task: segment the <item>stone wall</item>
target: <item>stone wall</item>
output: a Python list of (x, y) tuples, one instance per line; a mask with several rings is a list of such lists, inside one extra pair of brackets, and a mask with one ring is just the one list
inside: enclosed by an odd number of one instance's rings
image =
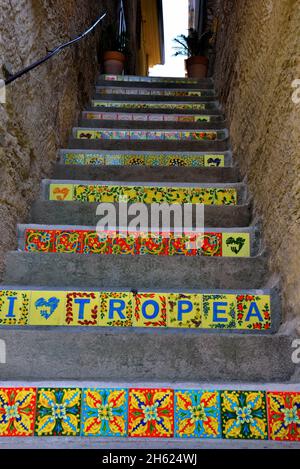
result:
[[(52, 165), (56, 161), (57, 149), (66, 145), (72, 127), (76, 122), (79, 110), (86, 105), (91, 94), (98, 67), (97, 60), (100, 27), (97, 32), (7, 87), (7, 103), (0, 106), (0, 183), (1, 187), (0, 204), (0, 274), (1, 277), (3, 255), (7, 250), (16, 248), (16, 223), (25, 221), (31, 202), (38, 196), (41, 179), (51, 176)], [(46, 54), (47, 51), (77, 35), (87, 29), (103, 11), (108, 11), (111, 18), (116, 19), (118, 0), (8, 0), (1, 3), (0, 26), (0, 66), (3, 74), (5, 69), (15, 72)]]
[(272, 272), (281, 276), (282, 280), (284, 309), (287, 319), (300, 314), (300, 105), (293, 102), (292, 95), (294, 91), (291, 85), (295, 79), (300, 79), (300, 37), (299, 33), (300, 15), (299, 0), (219, 0), (216, 4), (216, 14), (219, 20), (219, 30), (217, 38), (217, 52), (215, 64), (215, 76), (216, 84), (230, 124), (231, 136), (235, 158), (242, 172), (246, 177), (253, 200), (256, 217), (261, 218), (265, 242), (270, 254), (270, 267)]

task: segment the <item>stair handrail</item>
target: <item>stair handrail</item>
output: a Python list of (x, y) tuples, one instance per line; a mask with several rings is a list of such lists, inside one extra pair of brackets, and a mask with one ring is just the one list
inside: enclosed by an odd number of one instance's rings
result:
[(100, 16), (94, 24), (83, 33), (77, 37), (57, 47), (51, 51), (44, 57), (40, 59), (16, 73), (10, 76), (4, 80), (5, 86), (11, 83), (47, 61), (55, 55), (59, 53), (64, 49), (80, 41), (94, 30), (100, 22), (104, 19), (108, 12), (106, 12)]

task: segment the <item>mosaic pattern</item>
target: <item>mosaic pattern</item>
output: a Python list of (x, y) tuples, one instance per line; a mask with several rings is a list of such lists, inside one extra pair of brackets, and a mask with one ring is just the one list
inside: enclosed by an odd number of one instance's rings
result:
[(269, 392), (267, 394), (269, 429), (269, 438), (273, 440), (282, 441), (300, 441), (300, 393), (284, 392)]
[(96, 88), (96, 92), (100, 94), (109, 95), (133, 95), (152, 96), (175, 97), (190, 97), (213, 96), (213, 90), (205, 90), (201, 91), (197, 90), (193, 90), (163, 89), (157, 89), (137, 88), (105, 87), (105, 88), (98, 86)]
[[(250, 233), (230, 233), (231, 239), (243, 239), (243, 245), (239, 251), (227, 249), (226, 241), (227, 237), (227, 233), (218, 232), (188, 233), (180, 235), (169, 232), (152, 233), (134, 232), (130, 233), (113, 231), (104, 231), (101, 233), (95, 231), (75, 229), (74, 230), (44, 229), (25, 229), (25, 250), (31, 252), (52, 252), (63, 253), (96, 254), (143, 255), (149, 254), (153, 255), (170, 256), (178, 255), (191, 256), (245, 257), (250, 257)], [(253, 314), (248, 313), (248, 316), (257, 317), (257, 312), (253, 311)]]
[(79, 201), (84, 202), (111, 202), (141, 202), (147, 204), (157, 203), (180, 204), (228, 205), (237, 205), (237, 189), (229, 188), (210, 187), (206, 188), (196, 187), (170, 187), (148, 186), (129, 186), (125, 185), (121, 186), (93, 184), (80, 184), (50, 183), (49, 188), (49, 200)]
[(179, 153), (178, 154), (166, 153), (159, 154), (154, 153), (150, 155), (143, 153), (122, 154), (98, 153), (77, 153), (71, 151), (69, 152), (62, 153), (62, 163), (69, 165), (91, 165), (100, 166), (104, 165), (127, 166), (150, 166), (148, 167), (165, 166), (192, 167), (225, 167), (225, 154), (202, 154), (198, 155)]
[(128, 396), (127, 390), (123, 389), (84, 389), (82, 396), (81, 434), (83, 436), (88, 436), (119, 437), (127, 435), (127, 418)]
[(101, 75), (101, 79), (108, 81), (140, 82), (153, 83), (157, 82), (182, 84), (186, 83), (193, 84), (197, 84), (200, 80), (189, 78), (184, 78), (162, 77), (150, 77), (146, 76), (126, 75), (109, 75)]
[[(25, 291), (19, 290), (17, 294), (29, 297), (29, 313), (21, 324), (25, 326), (53, 326), (128, 327), (157, 328), (206, 329), (247, 331), (253, 324), (252, 314), (255, 310), (262, 319), (257, 318), (254, 320), (259, 321), (260, 327), (253, 328), (253, 332), (259, 333), (271, 329), (271, 298), (269, 294), (255, 295), (250, 292), (244, 295), (237, 293), (195, 293), (175, 292), (171, 293), (157, 292), (97, 291), (29, 290)], [(239, 308), (241, 296), (252, 297), (251, 303), (246, 303), (245, 316), (243, 322), (239, 321)], [(2, 310), (3, 317), (9, 313), (13, 315), (17, 312), (17, 304), (12, 309), (7, 305)], [(263, 311), (266, 307), (270, 313), (267, 322), (263, 316)], [(13, 322), (2, 323), (7, 326), (21, 325)]]
[(166, 140), (203, 141), (225, 140), (227, 134), (223, 131), (173, 131), (161, 130), (157, 131), (153, 130), (119, 130), (91, 129), (85, 128), (83, 129), (76, 129), (74, 132), (74, 137), (78, 139), (103, 140)]
[(236, 390), (226, 391), (198, 389), (174, 389), (140, 388), (136, 389), (96, 388), (81, 389), (77, 388), (27, 388), (0, 388), (0, 437), (61, 436), (129, 437), (158, 438), (229, 439), (244, 440), (255, 439), (260, 440), (299, 441), (299, 412), (300, 392), (279, 392), (258, 390), (254, 391)]
[(174, 413), (175, 417), (175, 437), (182, 438), (221, 438), (221, 419), (220, 396), (218, 391), (177, 390), (179, 391), (175, 391), (175, 409)]
[(223, 391), (221, 395), (222, 423), (223, 438), (228, 439), (259, 439), (263, 440), (268, 438), (268, 429), (266, 405), (266, 397), (264, 392), (260, 391)]
[(153, 102), (113, 101), (96, 100), (92, 100), (92, 107), (99, 108), (97, 107), (106, 108), (114, 108), (146, 110), (149, 109), (156, 109), (182, 111), (201, 111), (209, 109), (217, 109), (215, 102), (191, 103), (157, 102), (153, 101)]
[(172, 437), (174, 432), (174, 413), (173, 406), (174, 394), (172, 390), (168, 389), (129, 389), (129, 408), (128, 412), (129, 436), (134, 437), (151, 437), (155, 438), (160, 437)]
[(83, 112), (83, 118), (91, 120), (106, 120), (129, 121), (159, 122), (187, 122), (191, 123), (202, 122), (211, 122), (211, 116), (207, 115), (170, 114), (152, 114), (134, 113), (96, 112), (92, 112)]

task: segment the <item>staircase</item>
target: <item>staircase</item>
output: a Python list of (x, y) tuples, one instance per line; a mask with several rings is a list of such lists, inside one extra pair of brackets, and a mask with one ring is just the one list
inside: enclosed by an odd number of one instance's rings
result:
[[(51, 180), (43, 180), (39, 199), (32, 206), (29, 223), (18, 227), (18, 250), (7, 254), (5, 278), (0, 293), (0, 339), (6, 343), (7, 363), (1, 364), (0, 413), (0, 436), (17, 437), (1, 439), (0, 447), (44, 447), (55, 440), (56, 447), (93, 447), (95, 441), (105, 447), (207, 447), (203, 440), (217, 440), (216, 446), (242, 447), (244, 440), (259, 447), (283, 446), (300, 440), (300, 385), (292, 384), (296, 366), (291, 359), (293, 337), (281, 331), (280, 287), (268, 273), (267, 258), (259, 226), (252, 219), (250, 197), (232, 158), (227, 128), (211, 80), (173, 79), (124, 76), (99, 76), (91, 107), (83, 112), (78, 127), (74, 128), (67, 149), (62, 149)], [(153, 204), (167, 203), (175, 209), (189, 204), (191, 228), (177, 237), (174, 223), (163, 230), (157, 221), (156, 232), (130, 230), (125, 234), (124, 209), (143, 203), (147, 212), (142, 221), (147, 224)], [(96, 228), (99, 218), (97, 207), (101, 203), (113, 206), (117, 214), (116, 225), (107, 230)], [(198, 222), (196, 208), (204, 204), (204, 229), (193, 231)], [(43, 436), (52, 436), (48, 444)]]

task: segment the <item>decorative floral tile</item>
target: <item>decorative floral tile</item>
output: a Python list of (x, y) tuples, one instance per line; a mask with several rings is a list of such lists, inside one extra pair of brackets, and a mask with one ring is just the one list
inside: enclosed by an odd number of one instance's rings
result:
[(207, 154), (209, 155), (204, 155), (204, 165), (207, 167), (224, 167), (225, 165), (225, 155), (219, 154), (214, 155), (212, 154)]
[(202, 328), (211, 329), (236, 329), (236, 299), (235, 295), (225, 294), (204, 294), (202, 298), (203, 302), (202, 317)]
[(140, 244), (138, 252), (141, 255), (156, 255), (160, 256), (165, 255), (169, 255), (169, 238), (166, 234), (156, 233), (158, 234), (154, 234), (144, 235), (142, 234), (140, 238)]
[(56, 326), (63, 325), (63, 321), (65, 313), (66, 299), (66, 293), (59, 291), (32, 291), (31, 295), (30, 304), (30, 309), (28, 323), (30, 325), (36, 325), (40, 326), (44, 325), (49, 326)]
[(250, 257), (250, 233), (235, 233), (229, 232), (231, 233), (223, 233), (223, 239), (222, 248), (224, 257)]
[(166, 103), (148, 102), (142, 103), (138, 102), (134, 103), (135, 102), (119, 101), (106, 101), (92, 100), (92, 107), (114, 108), (131, 109), (157, 109), (180, 110), (191, 110), (202, 111), (208, 109), (207, 105), (206, 103), (188, 104), (171, 103), (165, 102)]
[(128, 166), (141, 166), (146, 164), (145, 156), (141, 154), (142, 155), (126, 155), (124, 158), (124, 164)]
[(72, 201), (73, 199), (73, 191), (75, 186), (72, 184), (50, 184), (50, 187), (49, 200), (64, 201)]
[(222, 239), (223, 233), (206, 233), (196, 236), (196, 243), (197, 251), (198, 255), (209, 256), (217, 256), (219, 257), (223, 255), (222, 250)]
[(264, 440), (268, 438), (268, 430), (266, 406), (266, 393), (263, 391), (222, 391), (221, 396), (222, 430), (224, 439), (257, 439)]
[(269, 427), (269, 438), (273, 440), (282, 441), (300, 441), (300, 392), (268, 392), (267, 395), (268, 417)]
[(14, 290), (0, 290), (0, 326), (7, 325), (26, 325), (28, 320), (29, 309), (30, 291)]
[(122, 155), (107, 155), (106, 158), (106, 165), (117, 166), (123, 165), (124, 159)]
[(128, 327), (133, 327), (133, 294), (130, 292), (101, 292), (100, 297), (100, 309), (98, 323), (99, 326)]
[(220, 397), (218, 391), (178, 390), (175, 393), (175, 437), (180, 438), (209, 438), (211, 439), (222, 438), (221, 427), (221, 420)]
[(83, 253), (83, 240), (84, 232), (81, 230), (55, 230), (54, 233), (53, 252), (62, 253)]
[(192, 294), (181, 294), (170, 293), (168, 296), (168, 311), (167, 326), (173, 328), (197, 328), (201, 327), (202, 305), (202, 295)]
[(55, 239), (54, 234), (54, 230), (45, 230), (27, 229), (25, 232), (25, 250), (31, 252), (53, 252)]
[(81, 389), (77, 388), (38, 388), (35, 428), (35, 436), (78, 436), (80, 433)]
[(111, 254), (113, 251), (112, 245), (113, 243), (113, 235), (109, 232), (98, 233), (93, 231), (85, 231), (83, 237), (83, 254)]
[(127, 436), (127, 421), (128, 393), (126, 389), (116, 389), (111, 388), (107, 389), (83, 389), (82, 405), (81, 432), (81, 436), (115, 437), (122, 437)]
[(32, 436), (34, 431), (35, 404), (36, 402), (36, 388), (23, 388), (0, 388), (0, 437), (6, 436), (7, 437), (21, 437)]
[(138, 327), (166, 327), (167, 323), (168, 305), (168, 299), (166, 294), (160, 293), (159, 294), (153, 293), (139, 293), (134, 295), (134, 307), (133, 326)]
[(85, 163), (85, 154), (75, 153), (65, 153), (64, 156), (63, 162), (67, 165), (84, 165)]
[(174, 432), (174, 410), (173, 408), (174, 394), (173, 390), (167, 389), (129, 389), (129, 413), (128, 417), (129, 433), (129, 437), (172, 437)]
[(85, 158), (85, 163), (86, 165), (101, 166), (106, 164), (104, 155), (103, 157), (97, 154), (93, 155), (94, 154), (87, 154)]
[(66, 305), (64, 319), (63, 324), (71, 326), (95, 326), (98, 324), (99, 310), (100, 294), (95, 292), (87, 292), (79, 291), (77, 292), (68, 292), (66, 296)]
[(267, 330), (271, 328), (271, 312), (270, 295), (236, 295), (237, 305), (237, 329), (244, 329)]

